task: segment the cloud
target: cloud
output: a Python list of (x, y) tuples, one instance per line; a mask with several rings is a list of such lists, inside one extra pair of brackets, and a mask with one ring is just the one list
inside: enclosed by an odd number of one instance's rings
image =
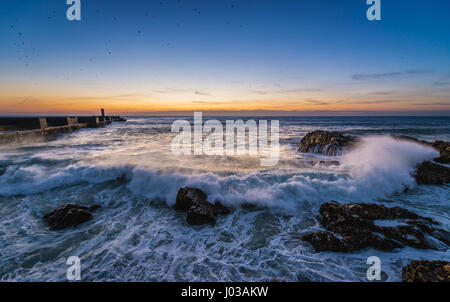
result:
[(196, 91), (195, 89), (194, 94), (202, 96), (212, 96), (210, 93), (198, 91), (197, 89)]
[(394, 78), (401, 76), (407, 75), (411, 75), (426, 74), (434, 72), (430, 70), (426, 70), (414, 69), (413, 70), (399, 71), (387, 72), (383, 73), (363, 74), (355, 74), (351, 76), (352, 79), (356, 81), (380, 80)]
[(325, 105), (329, 105), (331, 103), (329, 102), (323, 101), (311, 99), (308, 99), (305, 101), (315, 105), (321, 106)]
[(26, 102), (30, 102), (33, 96), (29, 96), (21, 100), (18, 104), (22, 105), (28, 103)]
[(253, 91), (253, 93), (261, 95), (274, 94), (287, 94), (303, 92), (320, 92), (324, 91), (324, 89), (318, 88), (300, 88), (296, 89), (292, 89), (274, 90), (259, 90)]
[(388, 72), (390, 73), (386, 73), (366, 74), (356, 74), (351, 76), (352, 79), (358, 81), (373, 80), (377, 80), (387, 78), (397, 77), (403, 74), (400, 72)]
[(393, 91), (376, 91), (370, 94), (374, 95), (390, 95), (396, 93)]
[(389, 103), (393, 103), (410, 102), (407, 100), (394, 100), (385, 99), (381, 100), (363, 100), (351, 101), (347, 103), (354, 104), (380, 104)]
[(434, 83), (433, 81), (433, 86), (446, 86), (450, 85), (450, 82), (439, 81), (435, 81)]
[(197, 95), (204, 96), (212, 96), (212, 94), (194, 89), (183, 88), (177, 87), (168, 87), (164, 90), (155, 90), (154, 92), (161, 94), (180, 93), (193, 93)]

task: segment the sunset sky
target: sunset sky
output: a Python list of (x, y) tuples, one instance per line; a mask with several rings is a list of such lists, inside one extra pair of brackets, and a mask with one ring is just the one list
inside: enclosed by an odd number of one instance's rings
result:
[(0, 114), (93, 114), (103, 107), (110, 113), (129, 115), (178, 114), (196, 110), (218, 114), (239, 111), (249, 114), (314, 115), (379, 114), (433, 114), (450, 115), (450, 0), (382, 0), (382, 21), (368, 21), (366, 17), (366, 0), (329, 1), (321, 0), (272, 1), (258, 0), (192, 0), (132, 1), (82, 0), (82, 20), (70, 22), (66, 19), (66, 0), (1, 0), (0, 8)]

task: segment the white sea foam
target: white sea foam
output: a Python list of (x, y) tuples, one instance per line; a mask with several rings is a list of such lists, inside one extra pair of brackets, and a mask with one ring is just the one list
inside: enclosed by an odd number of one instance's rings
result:
[(413, 172), (416, 165), (422, 161), (431, 159), (438, 154), (435, 150), (415, 143), (395, 140), (389, 137), (374, 136), (363, 139), (357, 147), (343, 156), (342, 165), (333, 172), (328, 171), (299, 173), (295, 170), (279, 169), (256, 171), (249, 173), (238, 172), (231, 175), (220, 175), (214, 172), (204, 173), (182, 171), (174, 171), (174, 169), (157, 169), (127, 166), (109, 167), (96, 166), (92, 167), (77, 165), (54, 171), (50, 174), (44, 168), (34, 165), (29, 167), (9, 168), (0, 178), (0, 195), (28, 194), (41, 192), (61, 186), (77, 184), (83, 182), (94, 184), (110, 181), (124, 176), (131, 180), (127, 187), (134, 193), (152, 200), (165, 200), (169, 206), (173, 206), (179, 187), (190, 186), (200, 188), (208, 194), (210, 201), (220, 200), (226, 204), (232, 206), (248, 203), (266, 207), (294, 210), (303, 202), (318, 203), (331, 200), (352, 201), (370, 201), (388, 197), (392, 194), (402, 192), (405, 188), (414, 186)]

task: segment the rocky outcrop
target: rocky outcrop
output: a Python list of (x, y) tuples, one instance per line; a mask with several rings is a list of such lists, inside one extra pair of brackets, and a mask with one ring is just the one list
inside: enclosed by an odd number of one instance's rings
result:
[(402, 281), (405, 282), (450, 282), (450, 262), (446, 261), (434, 261), (417, 260), (413, 261), (402, 269)]
[(211, 224), (215, 224), (217, 215), (225, 215), (229, 214), (229, 209), (217, 202), (213, 204), (207, 201), (207, 196), (204, 192), (199, 189), (195, 188), (185, 187), (186, 188), (181, 188), (178, 192), (174, 208), (178, 210), (187, 212), (187, 220), (188, 224), (192, 225)]
[(417, 166), (415, 178), (417, 183), (420, 184), (441, 185), (450, 182), (450, 168), (443, 165), (434, 163), (430, 161), (427, 161), (422, 163)]
[(357, 141), (357, 137), (345, 135), (339, 132), (332, 132), (319, 130), (313, 132), (307, 133), (302, 139), (300, 143), (298, 151), (302, 153), (315, 153), (322, 154), (330, 156), (336, 156), (341, 154), (345, 148), (350, 146)]
[(412, 137), (403, 135), (398, 136), (391, 136), (395, 139), (414, 142), (426, 146), (433, 148), (439, 152), (439, 157), (435, 158), (431, 161), (427, 161), (423, 162), (417, 166), (416, 170), (415, 179), (418, 184), (437, 185), (441, 185), (450, 182), (450, 168), (445, 165), (450, 163), (450, 142), (439, 141), (429, 142)]
[(450, 164), (450, 142), (440, 141), (435, 141), (431, 143), (423, 140), (420, 140), (416, 138), (408, 136), (400, 135), (402, 136), (393, 136), (394, 139), (401, 140), (405, 140), (414, 142), (425, 145), (426, 146), (432, 147), (438, 151), (440, 153), (438, 157), (432, 160), (438, 163), (445, 164)]
[(434, 159), (436, 162), (444, 164), (450, 164), (450, 142), (438, 141), (436, 141), (432, 143), (432, 146), (440, 152), (440, 156), (439, 157)]
[(61, 230), (70, 227), (74, 227), (79, 225), (92, 219), (92, 215), (91, 212), (101, 207), (99, 205), (95, 205), (88, 207), (78, 205), (70, 204), (65, 204), (50, 212), (43, 217), (52, 230)]
[(441, 241), (446, 245), (450, 245), (449, 237), (449, 233), (443, 230), (435, 229), (433, 225), (436, 224), (432, 219), (420, 216), (409, 211), (398, 207), (387, 208), (383, 205), (373, 204), (344, 204), (337, 202), (330, 202), (323, 204), (320, 208), (320, 213), (318, 220), (326, 230), (307, 234), (302, 237), (302, 240), (309, 242), (317, 252), (325, 251), (350, 252), (369, 247), (385, 251), (389, 251), (406, 246), (422, 249), (436, 249), (436, 246), (425, 237), (430, 236)]

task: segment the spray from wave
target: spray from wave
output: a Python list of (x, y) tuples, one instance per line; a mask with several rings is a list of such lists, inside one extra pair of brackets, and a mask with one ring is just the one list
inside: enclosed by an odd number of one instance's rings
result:
[(249, 203), (272, 208), (294, 209), (301, 202), (317, 203), (330, 200), (353, 201), (373, 201), (377, 199), (389, 197), (392, 193), (400, 193), (406, 188), (412, 188), (415, 183), (413, 175), (415, 168), (420, 162), (431, 159), (437, 156), (437, 150), (412, 142), (395, 140), (390, 137), (380, 136), (364, 137), (357, 147), (345, 154), (342, 158), (342, 166), (334, 173), (325, 172), (301, 173), (285, 170), (275, 170), (228, 176), (222, 177), (211, 173), (200, 175), (186, 175), (175, 173), (165, 173), (139, 169), (135, 170), (129, 187), (131, 191), (145, 196), (150, 199), (159, 198), (166, 200), (169, 205), (173, 205), (178, 189), (183, 186), (192, 186), (200, 188), (209, 194), (211, 200), (217, 199), (231, 206), (245, 203)]
[(170, 206), (174, 204), (179, 187), (188, 186), (200, 188), (208, 194), (210, 201), (219, 200), (229, 206), (236, 206), (246, 203), (274, 209), (294, 210), (302, 207), (306, 203), (318, 206), (322, 202), (331, 200), (348, 201), (372, 201), (390, 196), (395, 193), (401, 193), (404, 189), (413, 187), (415, 183), (412, 175), (416, 165), (425, 160), (433, 159), (438, 153), (431, 148), (412, 142), (395, 140), (390, 137), (373, 136), (363, 138), (355, 148), (341, 156), (341, 166), (331, 171), (313, 171), (294, 169), (277, 169), (248, 172), (237, 172), (231, 175), (221, 175), (215, 172), (199, 173), (169, 169), (156, 169), (127, 166), (108, 167), (98, 166), (71, 166), (51, 173), (37, 165), (19, 168), (9, 168), (0, 178), (0, 196), (8, 196), (19, 194), (33, 194), (63, 186), (75, 185), (82, 182), (97, 184), (123, 178), (130, 180), (126, 187), (133, 193), (151, 200), (163, 200)]

